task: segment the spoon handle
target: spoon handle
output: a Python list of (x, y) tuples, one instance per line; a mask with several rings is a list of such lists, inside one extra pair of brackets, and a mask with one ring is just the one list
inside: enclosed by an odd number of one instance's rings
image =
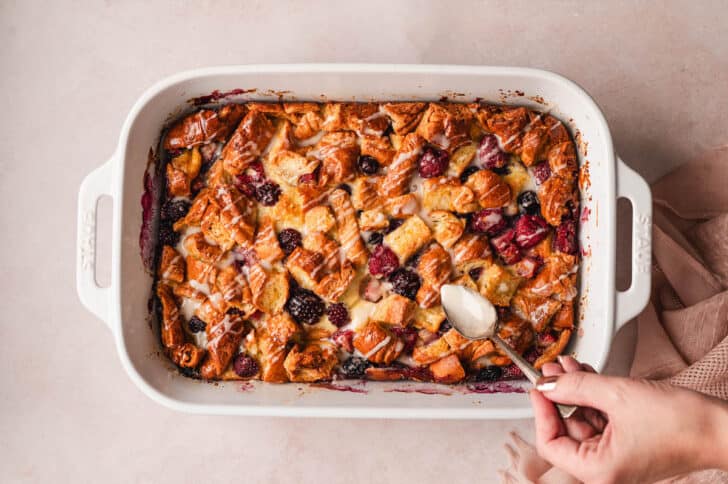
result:
[[(542, 373), (538, 370), (534, 368), (531, 364), (515, 351), (502, 339), (498, 335), (494, 334), (491, 338), (509, 357), (519, 368), (531, 383), (536, 384), (538, 380), (542, 377)], [(578, 407), (571, 405), (556, 404), (560, 414), (563, 418), (567, 418), (571, 417)]]

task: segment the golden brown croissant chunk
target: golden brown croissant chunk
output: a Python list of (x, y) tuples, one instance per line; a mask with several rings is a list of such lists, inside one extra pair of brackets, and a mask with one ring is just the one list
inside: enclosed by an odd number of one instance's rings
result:
[(173, 125), (168, 132), (164, 142), (164, 148), (168, 150), (176, 150), (190, 147), (204, 143), (225, 138), (228, 134), (239, 122), (245, 112), (245, 107), (238, 104), (228, 104), (217, 110), (204, 109), (189, 115)]

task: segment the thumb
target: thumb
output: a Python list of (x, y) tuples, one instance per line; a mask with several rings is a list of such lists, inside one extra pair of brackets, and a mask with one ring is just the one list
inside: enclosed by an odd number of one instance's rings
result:
[(621, 385), (623, 378), (612, 377), (581, 371), (541, 378), (537, 383), (536, 388), (548, 399), (554, 402), (590, 407), (607, 413), (614, 405), (620, 392)]

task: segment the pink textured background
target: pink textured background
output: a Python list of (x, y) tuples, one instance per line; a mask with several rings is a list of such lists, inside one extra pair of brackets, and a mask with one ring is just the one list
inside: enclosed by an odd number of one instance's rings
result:
[[(705, 148), (728, 142), (728, 10), (724, 2), (552, 2), (539, 6), (532, 2), (407, 2), (369, 0), (365, 2), (139, 2), (0, 2), (0, 180), (2, 247), (0, 254), (0, 336), (4, 343), (0, 355), (0, 481), (61, 482), (199, 482), (205, 480), (282, 483), (359, 482), (493, 482), (506, 457), (500, 446), (510, 428), (532, 435), (530, 421), (468, 422), (304, 420), (197, 417), (178, 414), (154, 404), (134, 387), (121, 369), (108, 329), (79, 305), (74, 282), (76, 193), (83, 177), (112, 154), (123, 118), (138, 95), (155, 80), (180, 70), (215, 64), (294, 62), (372, 62), (498, 64), (540, 67), (560, 72), (584, 86), (605, 110), (620, 155), (651, 181)], [(619, 373), (629, 364), (633, 331), (629, 328), (621, 333), (609, 368)]]

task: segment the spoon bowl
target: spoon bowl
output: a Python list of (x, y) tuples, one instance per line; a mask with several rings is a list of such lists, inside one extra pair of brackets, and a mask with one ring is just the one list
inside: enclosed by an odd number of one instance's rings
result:
[[(464, 337), (473, 340), (477, 340), (489, 338), (502, 349), (534, 385), (543, 376), (540, 371), (536, 369), (497, 334), (498, 316), (493, 304), (476, 291), (461, 285), (446, 284), (442, 286), (440, 290), (442, 305), (447, 318), (453, 328)], [(557, 408), (563, 418), (568, 418), (577, 410), (576, 406), (557, 404)]]

